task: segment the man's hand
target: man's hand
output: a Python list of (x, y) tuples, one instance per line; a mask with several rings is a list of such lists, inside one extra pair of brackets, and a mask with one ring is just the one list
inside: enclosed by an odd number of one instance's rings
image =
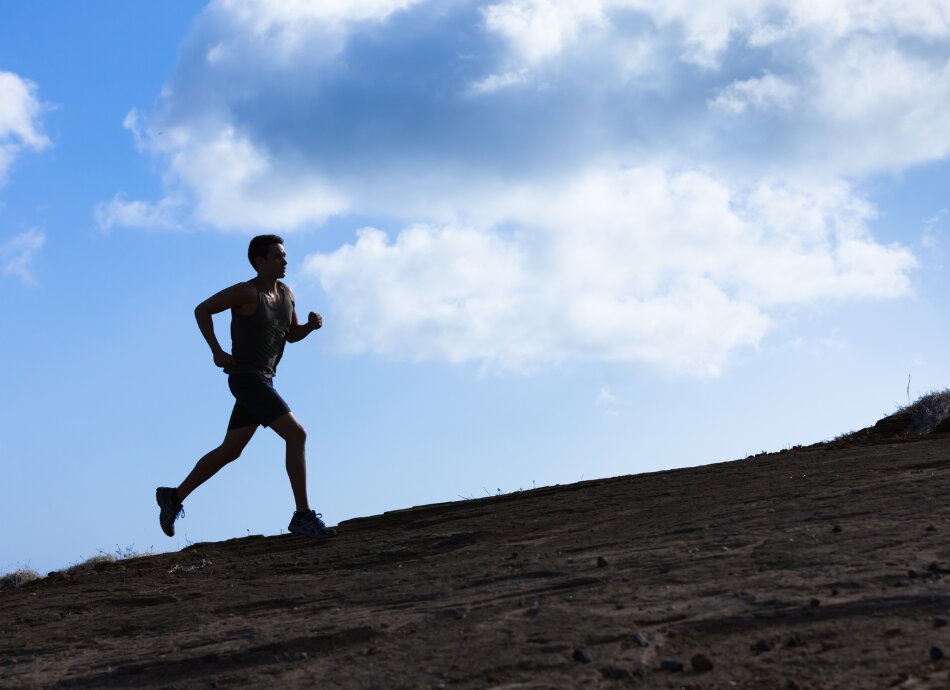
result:
[(322, 318), (320, 314), (313, 312), (309, 312), (307, 324), (311, 330), (316, 330), (322, 327), (323, 322)]
[(213, 357), (214, 363), (217, 367), (226, 369), (234, 366), (235, 362), (232, 355), (222, 350), (219, 350), (214, 353)]

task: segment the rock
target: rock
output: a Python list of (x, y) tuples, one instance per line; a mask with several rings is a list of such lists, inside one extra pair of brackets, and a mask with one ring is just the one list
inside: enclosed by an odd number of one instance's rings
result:
[(942, 571), (939, 564), (936, 562), (931, 562), (928, 566), (928, 571), (932, 574), (937, 575), (941, 574)]
[(615, 666), (607, 666), (600, 669), (602, 676), (607, 679), (616, 680), (631, 680), (634, 678), (634, 674), (628, 669)]
[(599, 556), (597, 559), (597, 566), (600, 567), (606, 567), (608, 564), (607, 560), (602, 557)]
[(636, 645), (640, 647), (644, 647), (644, 648), (649, 646), (649, 642), (645, 636), (642, 632), (637, 632), (634, 636), (634, 641)]
[(934, 661), (938, 661), (944, 657), (942, 649), (936, 646), (932, 646), (929, 653), (930, 659)]
[(832, 528), (832, 532), (835, 533), (839, 533), (843, 530), (842, 529), (840, 525), (836, 525)]
[(804, 643), (801, 637), (796, 633), (789, 637), (786, 643), (786, 647), (791, 648), (796, 648), (804, 646)]
[(950, 416), (942, 420), (935, 425), (931, 432), (932, 434), (947, 433), (950, 429)]
[(950, 622), (950, 617), (939, 615), (934, 617), (934, 627), (946, 627)]
[(680, 660), (676, 657), (669, 657), (662, 660), (660, 666), (660, 670), (671, 672), (681, 672), (684, 670), (684, 666)]
[(573, 659), (580, 662), (585, 663), (589, 663), (593, 662), (594, 658), (590, 651), (586, 647), (582, 647), (577, 649), (573, 652)]
[(877, 438), (887, 438), (902, 437), (908, 435), (912, 432), (914, 424), (913, 416), (908, 412), (901, 412), (892, 414), (877, 421), (871, 431), (873, 436)]
[(918, 575), (915, 570), (911, 569), (907, 571), (908, 578), (913, 579), (917, 579)]
[(714, 667), (712, 662), (706, 655), (699, 653), (692, 657), (690, 662), (693, 670), (700, 673), (712, 671)]
[(758, 653), (762, 653), (767, 652), (772, 650), (772, 644), (766, 640), (761, 639), (751, 646), (752, 651)]
[(810, 607), (815, 608), (819, 607), (821, 603), (819, 599), (815, 598), (811, 598), (809, 602)]
[(925, 529), (925, 531), (929, 532), (933, 532), (938, 530), (937, 529), (934, 525), (928, 525)]

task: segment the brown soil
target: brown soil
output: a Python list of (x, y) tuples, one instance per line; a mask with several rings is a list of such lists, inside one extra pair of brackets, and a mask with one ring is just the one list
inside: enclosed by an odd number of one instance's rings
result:
[[(943, 688), (950, 687), (950, 663), (937, 657), (950, 651), (950, 437), (856, 445), (828, 444), (698, 468), (601, 480), (462, 502), (425, 506), (344, 522), (336, 539), (320, 541), (282, 535), (197, 544), (178, 552), (99, 565), (82, 574), (49, 577), (0, 594), (0, 687), (155, 687), (484, 688)], [(673, 656), (685, 670), (660, 669)]]

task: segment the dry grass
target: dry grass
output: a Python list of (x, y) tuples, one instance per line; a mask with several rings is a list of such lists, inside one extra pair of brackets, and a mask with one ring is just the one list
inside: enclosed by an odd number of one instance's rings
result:
[(0, 591), (7, 589), (12, 589), (37, 579), (41, 578), (40, 574), (30, 568), (22, 568), (12, 572), (0, 576)]
[(907, 436), (918, 436), (930, 433), (938, 423), (950, 415), (950, 389), (944, 389), (939, 391), (932, 391), (922, 396), (909, 405), (899, 408), (895, 414), (905, 414), (909, 416), (910, 423)]
[[(132, 546), (123, 548), (117, 546), (115, 553), (108, 553), (100, 550), (98, 554), (79, 562), (73, 564), (57, 572), (69, 575), (81, 574), (86, 571), (93, 570), (100, 566), (131, 558), (152, 555), (152, 548), (145, 552), (136, 552)], [(0, 576), (0, 591), (7, 589), (13, 589), (44, 577), (31, 568), (22, 568)]]
[(950, 415), (950, 388), (926, 393), (910, 404), (899, 407), (876, 424), (860, 430), (847, 433), (835, 437), (830, 443), (871, 442), (888, 438), (913, 438), (930, 434), (938, 424)]

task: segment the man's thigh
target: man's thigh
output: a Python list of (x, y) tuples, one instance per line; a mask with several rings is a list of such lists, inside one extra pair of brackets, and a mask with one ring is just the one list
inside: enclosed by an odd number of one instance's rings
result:
[(304, 440), (306, 436), (304, 429), (292, 412), (289, 411), (284, 414), (273, 421), (270, 426), (278, 435), (286, 441)]
[(249, 442), (258, 427), (256, 424), (235, 428), (229, 428), (222, 443), (222, 447), (239, 455)]

